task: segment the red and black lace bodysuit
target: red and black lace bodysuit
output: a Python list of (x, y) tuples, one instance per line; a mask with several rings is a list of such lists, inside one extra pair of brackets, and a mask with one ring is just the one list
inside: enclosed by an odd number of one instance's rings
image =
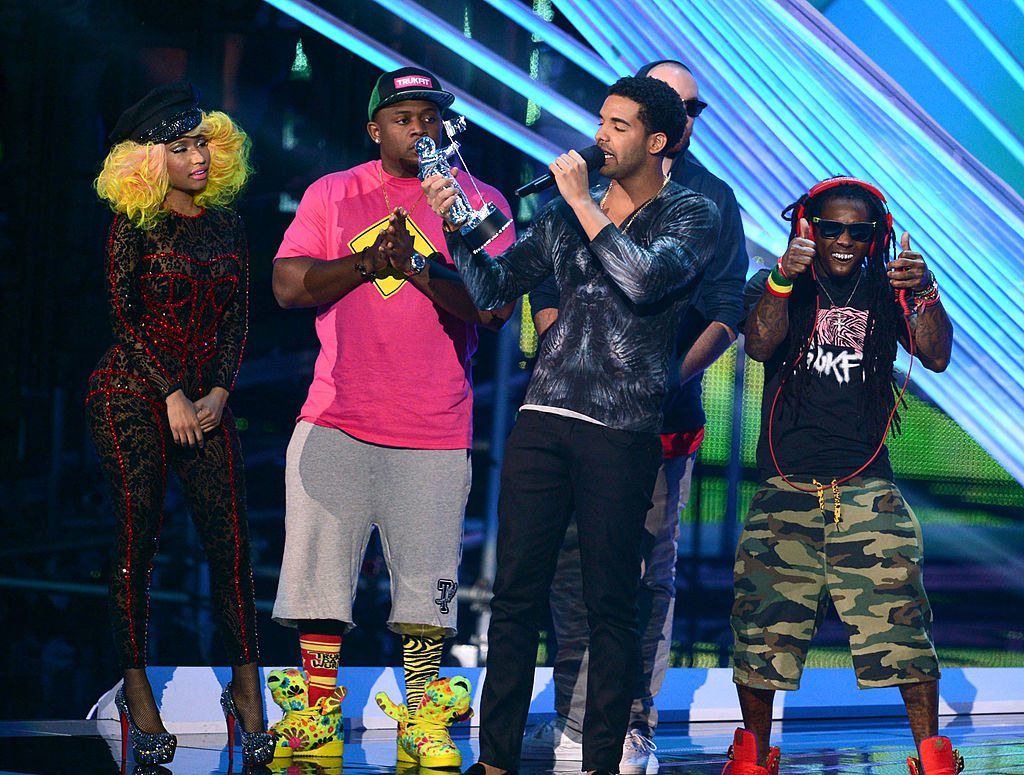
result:
[(103, 357), (95, 370), (120, 382), (120, 388), (161, 401), (180, 387), (193, 402), (217, 386), (232, 390), (246, 340), (248, 311), (247, 247), (239, 216), (229, 211), (210, 209), (193, 218), (173, 213), (149, 230), (136, 229), (124, 215), (117, 215), (109, 233), (107, 277), (112, 326), (117, 342)]
[(107, 273), (111, 315), (116, 342), (102, 357), (90, 380), (85, 409), (89, 427), (108, 486), (116, 526), (110, 565), (111, 615), (120, 663), (127, 669), (146, 665), (149, 578), (162, 524), (167, 472), (172, 469), (180, 481), (209, 564), (212, 603), (232, 665), (248, 664), (257, 658), (254, 599), (245, 504), (244, 464), (231, 409), (225, 405), (220, 426), (206, 433), (200, 448), (172, 443), (165, 398), (180, 388), (192, 402), (208, 394), (213, 387), (233, 388), (246, 338), (248, 306), (247, 249), (240, 218), (227, 211), (208, 210), (193, 218), (172, 214), (149, 230), (137, 229), (121, 214), (115, 219), (109, 235)]

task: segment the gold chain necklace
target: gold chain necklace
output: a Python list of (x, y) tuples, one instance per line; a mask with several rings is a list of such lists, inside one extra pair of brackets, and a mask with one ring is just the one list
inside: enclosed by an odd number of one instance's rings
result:
[[(389, 200), (383, 176), (382, 167), (382, 163), (378, 168), (378, 174), (388, 216), (393, 212)], [(421, 190), (419, 197), (415, 201), (412, 206), (407, 212), (407, 216), (411, 216), (423, 198), (424, 192)]]
[[(666, 175), (660, 188), (654, 195), (647, 200), (636, 210), (625, 224), (619, 230), (623, 232), (627, 230), (632, 223), (648, 205), (655, 198), (660, 194), (670, 181), (670, 177)], [(616, 181), (612, 180), (609, 185), (599, 204), (600, 211), (605, 212), (606, 202), (609, 196), (612, 186)]]
[[(819, 288), (824, 292), (830, 304), (830, 311), (825, 313), (835, 318), (836, 331), (842, 334), (843, 326), (843, 320), (841, 315), (837, 312), (831, 312), (831, 310), (837, 310), (838, 307), (827, 290), (820, 280), (817, 283)], [(842, 307), (848, 307), (859, 285), (860, 280), (864, 272), (860, 272), (853, 288)]]
[[(853, 288), (844, 304), (842, 306), (846, 307), (849, 306), (850, 302), (858, 287), (863, 272), (860, 272)], [(824, 284), (818, 281), (818, 285), (825, 294), (829, 302), (832, 307), (836, 307), (840, 306), (835, 303)]]

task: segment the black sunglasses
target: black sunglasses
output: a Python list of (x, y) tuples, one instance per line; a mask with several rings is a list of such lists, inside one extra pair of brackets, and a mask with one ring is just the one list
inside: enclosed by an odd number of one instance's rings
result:
[(688, 116), (694, 118), (698, 117), (702, 111), (708, 107), (707, 103), (695, 98), (684, 100), (683, 102), (685, 110)]
[(848, 231), (850, 238), (858, 242), (865, 242), (870, 240), (874, 232), (876, 222), (863, 222), (845, 223), (840, 221), (823, 219), (813, 216), (812, 220), (822, 237), (832, 239), (839, 237), (844, 230)]

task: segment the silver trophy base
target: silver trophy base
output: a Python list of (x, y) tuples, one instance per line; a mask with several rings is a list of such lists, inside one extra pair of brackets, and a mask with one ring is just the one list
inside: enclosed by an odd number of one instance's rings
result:
[(486, 203), (486, 208), (488, 215), (481, 220), (473, 224), (468, 224), (460, 228), (460, 233), (473, 254), (480, 252), (487, 245), (506, 229), (512, 222), (505, 214), (498, 209), (494, 203)]

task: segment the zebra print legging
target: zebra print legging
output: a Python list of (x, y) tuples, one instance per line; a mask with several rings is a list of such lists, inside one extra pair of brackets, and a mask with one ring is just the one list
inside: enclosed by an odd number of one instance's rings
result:
[(443, 639), (439, 637), (421, 637), (402, 634), (404, 670), (406, 695), (406, 704), (410, 711), (415, 711), (419, 705), (428, 683), (437, 677), (442, 653)]

